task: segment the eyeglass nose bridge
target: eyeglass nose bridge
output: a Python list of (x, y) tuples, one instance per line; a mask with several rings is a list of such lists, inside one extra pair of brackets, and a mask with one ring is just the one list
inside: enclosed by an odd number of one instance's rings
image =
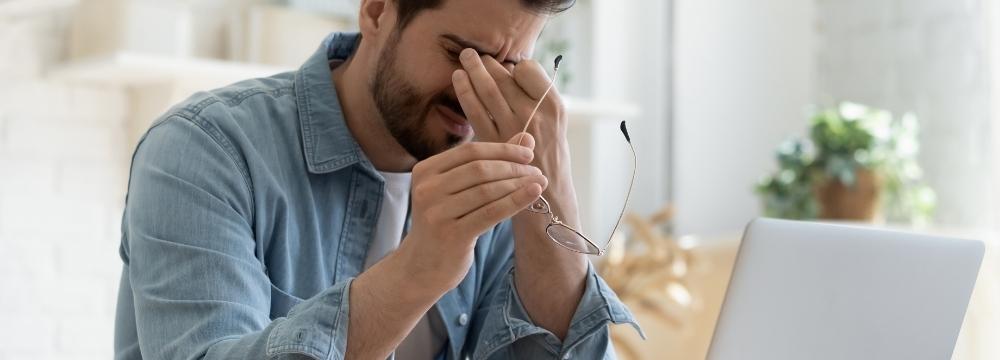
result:
[(539, 195), (539, 198), (534, 201), (527, 209), (532, 212), (542, 214), (553, 214), (551, 208), (549, 204), (545, 198)]

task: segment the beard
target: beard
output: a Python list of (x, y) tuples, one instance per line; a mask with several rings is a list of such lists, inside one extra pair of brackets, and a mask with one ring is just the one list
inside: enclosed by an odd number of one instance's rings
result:
[(397, 68), (397, 46), (401, 35), (398, 31), (390, 37), (382, 51), (378, 60), (375, 74), (370, 87), (375, 106), (386, 129), (406, 151), (420, 161), (460, 144), (464, 138), (445, 131), (442, 139), (436, 138), (427, 125), (430, 110), (439, 105), (447, 107), (464, 117), (464, 113), (458, 101), (445, 93), (427, 96), (422, 96), (418, 90), (405, 79)]

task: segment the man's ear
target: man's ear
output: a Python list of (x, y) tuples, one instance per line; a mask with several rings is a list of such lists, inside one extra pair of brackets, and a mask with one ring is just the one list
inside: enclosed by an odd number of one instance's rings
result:
[(363, 38), (375, 39), (380, 37), (379, 35), (392, 29), (394, 20), (394, 16), (395, 11), (395, 7), (391, 0), (362, 0), (360, 7), (359, 22), (359, 28)]

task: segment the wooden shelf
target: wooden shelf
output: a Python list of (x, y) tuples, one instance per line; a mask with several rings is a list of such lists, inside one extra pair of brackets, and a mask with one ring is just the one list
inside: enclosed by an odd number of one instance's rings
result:
[(309, 12), (324, 14), (352, 22), (356, 22), (359, 11), (357, 7), (359, 1), (351, 0), (295, 0), (289, 5), (284, 5), (292, 9)]
[[(147, 85), (193, 81), (200, 83), (212, 83), (222, 85), (252, 78), (264, 77), (287, 71), (295, 70), (294, 68), (211, 59), (179, 58), (130, 52), (120, 52), (111, 55), (73, 62), (53, 70), (49, 75), (52, 79), (74, 83), (118, 87), (139, 87)], [(633, 119), (639, 115), (638, 107), (633, 104), (585, 99), (568, 96), (564, 98), (567, 113), (573, 122), (614, 121)]]
[(120, 52), (107, 56), (84, 60), (70, 63), (51, 72), (50, 76), (55, 79), (71, 82), (115, 86), (126, 86), (179, 81), (190, 79), (231, 82), (252, 78), (269, 76), (274, 74), (291, 70), (291, 68), (211, 59), (181, 58), (126, 52)]
[(25, 16), (47, 11), (57, 10), (70, 7), (77, 4), (79, 0), (9, 0), (0, 2), (0, 18), (7, 17), (12, 17)]

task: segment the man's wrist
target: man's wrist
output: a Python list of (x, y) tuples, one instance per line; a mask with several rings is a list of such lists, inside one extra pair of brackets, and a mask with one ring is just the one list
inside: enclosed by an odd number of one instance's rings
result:
[(390, 294), (384, 295), (397, 297), (402, 303), (423, 305), (428, 304), (433, 305), (447, 290), (447, 286), (436, 283), (430, 276), (424, 276), (419, 272), (411, 271), (414, 267), (410, 261), (410, 254), (401, 248), (389, 255), (369, 270), (375, 270), (378, 266), (378, 275), (387, 287), (393, 289)]
[(572, 173), (570, 165), (570, 157), (567, 143), (552, 149), (553, 155), (539, 161), (539, 165), (548, 179), (548, 185), (543, 193), (544, 196), (552, 208), (552, 212), (564, 223), (574, 228), (578, 228), (579, 223), (576, 193), (572, 178)]
[(555, 216), (566, 225), (579, 230), (580, 223), (578, 206), (575, 189), (571, 181), (565, 180), (554, 180), (550, 179), (550, 184), (543, 193), (543, 196), (550, 205), (550, 209)]

